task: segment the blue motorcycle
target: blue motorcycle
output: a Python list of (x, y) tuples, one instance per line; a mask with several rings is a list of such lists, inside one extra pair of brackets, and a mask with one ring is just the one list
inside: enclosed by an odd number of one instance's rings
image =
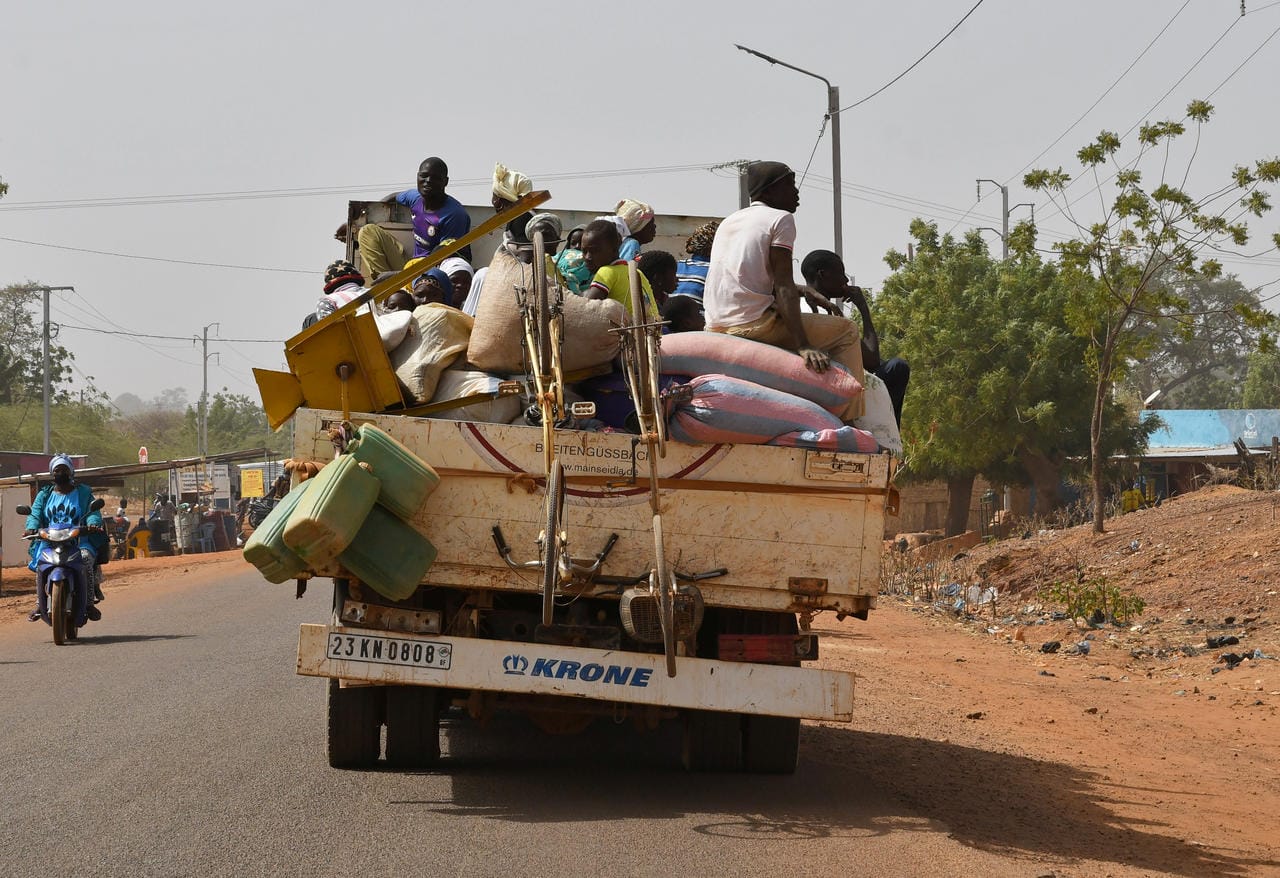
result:
[[(96, 572), (93, 564), (86, 571), (80, 548), (80, 536), (91, 529), (82, 522), (75, 526), (62, 525), (43, 528), (25, 538), (42, 540), (36, 562), (36, 586), (45, 597), (43, 604), (47, 611), (41, 617), (52, 627), (54, 643), (60, 645), (77, 639), (78, 631), (87, 621), (89, 595)], [(90, 512), (100, 510), (106, 503), (100, 497), (90, 505)], [(30, 506), (15, 506), (16, 513), (25, 516), (31, 514)]]

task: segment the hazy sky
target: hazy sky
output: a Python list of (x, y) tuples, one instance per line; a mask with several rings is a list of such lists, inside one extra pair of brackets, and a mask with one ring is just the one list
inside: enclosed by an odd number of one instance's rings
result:
[[(85, 375), (112, 397), (129, 390), (145, 399), (180, 385), (194, 402), (201, 383), (200, 351), (188, 339), (213, 322), (222, 339), (285, 339), (319, 296), (323, 267), (342, 252), (332, 236), (350, 198), (374, 198), (411, 185), (418, 161), (434, 153), (450, 163), (451, 193), (466, 203), (485, 203), (494, 160), (522, 170), (555, 196), (549, 207), (608, 209), (622, 196), (650, 201), (660, 213), (725, 214), (737, 207), (733, 173), (709, 167), (742, 158), (775, 158), (803, 170), (813, 150), (827, 102), (823, 84), (734, 50), (739, 42), (825, 76), (841, 88), (842, 106), (857, 102), (900, 74), (969, 11), (975, 0), (864, 2), (437, 3), (227, 2), (6, 4), (0, 50), (0, 175), (12, 188), (0, 205), (0, 239), (0, 253), (0, 284), (28, 280), (77, 289), (53, 295), (53, 316)], [(1010, 181), (1010, 205), (1037, 199), (1019, 186), (1029, 164), (1077, 169), (1073, 153), (1104, 127), (1122, 134), (1145, 119), (1180, 117), (1188, 99), (1212, 95), (1218, 113), (1201, 140), (1188, 186), (1197, 194), (1222, 185), (1232, 165), (1280, 153), (1280, 125), (1274, 96), (1280, 61), (1280, 3), (1226, 0), (1079, 0), (1069, 3), (986, 0), (940, 47), (896, 84), (842, 116), (846, 263), (861, 284), (876, 289), (886, 274), (885, 249), (904, 248), (913, 215), (936, 220), (943, 231), (999, 225), (999, 192), (989, 185), (975, 207), (975, 178)], [(798, 254), (832, 244), (830, 132), (817, 147), (798, 211)], [(209, 387), (256, 395), (249, 368), (282, 366), (282, 343), (212, 342)], [(1280, 280), (1280, 252), (1226, 263), (1251, 286)], [(1036, 207), (1045, 247), (1071, 227), (1043, 202)], [(1250, 252), (1263, 251), (1280, 222), (1280, 212), (1253, 223)], [(74, 326), (178, 339), (101, 335)], [(272, 270), (166, 263), (156, 258)], [(77, 199), (106, 199), (106, 206), (66, 205)], [(1076, 206), (1090, 217), (1097, 195)], [(98, 255), (36, 244), (127, 254)]]

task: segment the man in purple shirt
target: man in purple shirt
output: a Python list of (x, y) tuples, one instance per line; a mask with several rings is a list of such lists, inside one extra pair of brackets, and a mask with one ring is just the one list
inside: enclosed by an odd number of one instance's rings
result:
[[(428, 255), (444, 241), (462, 237), (470, 231), (471, 223), (464, 207), (455, 199), (447, 194), (448, 170), (446, 163), (438, 157), (429, 157), (422, 162), (417, 172), (417, 188), (387, 195), (381, 200), (386, 203), (395, 202), (409, 206), (412, 215), (414, 234), (413, 258)], [(405, 253), (390, 233), (373, 223), (360, 228), (358, 241), (367, 275), (376, 277), (380, 272), (401, 270), (407, 260)], [(457, 254), (470, 261), (471, 255), (468, 246)]]

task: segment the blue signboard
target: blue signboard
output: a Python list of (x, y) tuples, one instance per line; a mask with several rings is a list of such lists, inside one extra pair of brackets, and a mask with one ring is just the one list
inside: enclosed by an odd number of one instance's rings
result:
[(1236, 439), (1242, 440), (1246, 446), (1253, 448), (1270, 447), (1272, 436), (1280, 436), (1280, 410), (1160, 410), (1141, 412), (1144, 421), (1157, 416), (1166, 424), (1150, 436), (1148, 454), (1164, 449), (1218, 448), (1231, 446)]

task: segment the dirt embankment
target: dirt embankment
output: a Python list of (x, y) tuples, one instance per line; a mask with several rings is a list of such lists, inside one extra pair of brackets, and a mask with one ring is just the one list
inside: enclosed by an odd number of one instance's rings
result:
[[(885, 562), (901, 593), (885, 595), (867, 623), (825, 621), (824, 663), (859, 673), (854, 735), (844, 740), (832, 732), (818, 737), (827, 757), (852, 762), (919, 812), (943, 822), (959, 840), (1029, 860), (1029, 875), (1280, 875), (1273, 814), (1280, 813), (1280, 737), (1276, 731), (1280, 667), (1276, 620), (1280, 615), (1280, 513), (1274, 496), (1225, 487), (1210, 489), (1110, 521), (1103, 536), (1083, 528), (1039, 533), (969, 550), (953, 560), (914, 564), (910, 555)], [(1044, 594), (1044, 584), (1078, 577), (1104, 581), (1147, 601), (1142, 614), (1122, 625), (1068, 620)]]

